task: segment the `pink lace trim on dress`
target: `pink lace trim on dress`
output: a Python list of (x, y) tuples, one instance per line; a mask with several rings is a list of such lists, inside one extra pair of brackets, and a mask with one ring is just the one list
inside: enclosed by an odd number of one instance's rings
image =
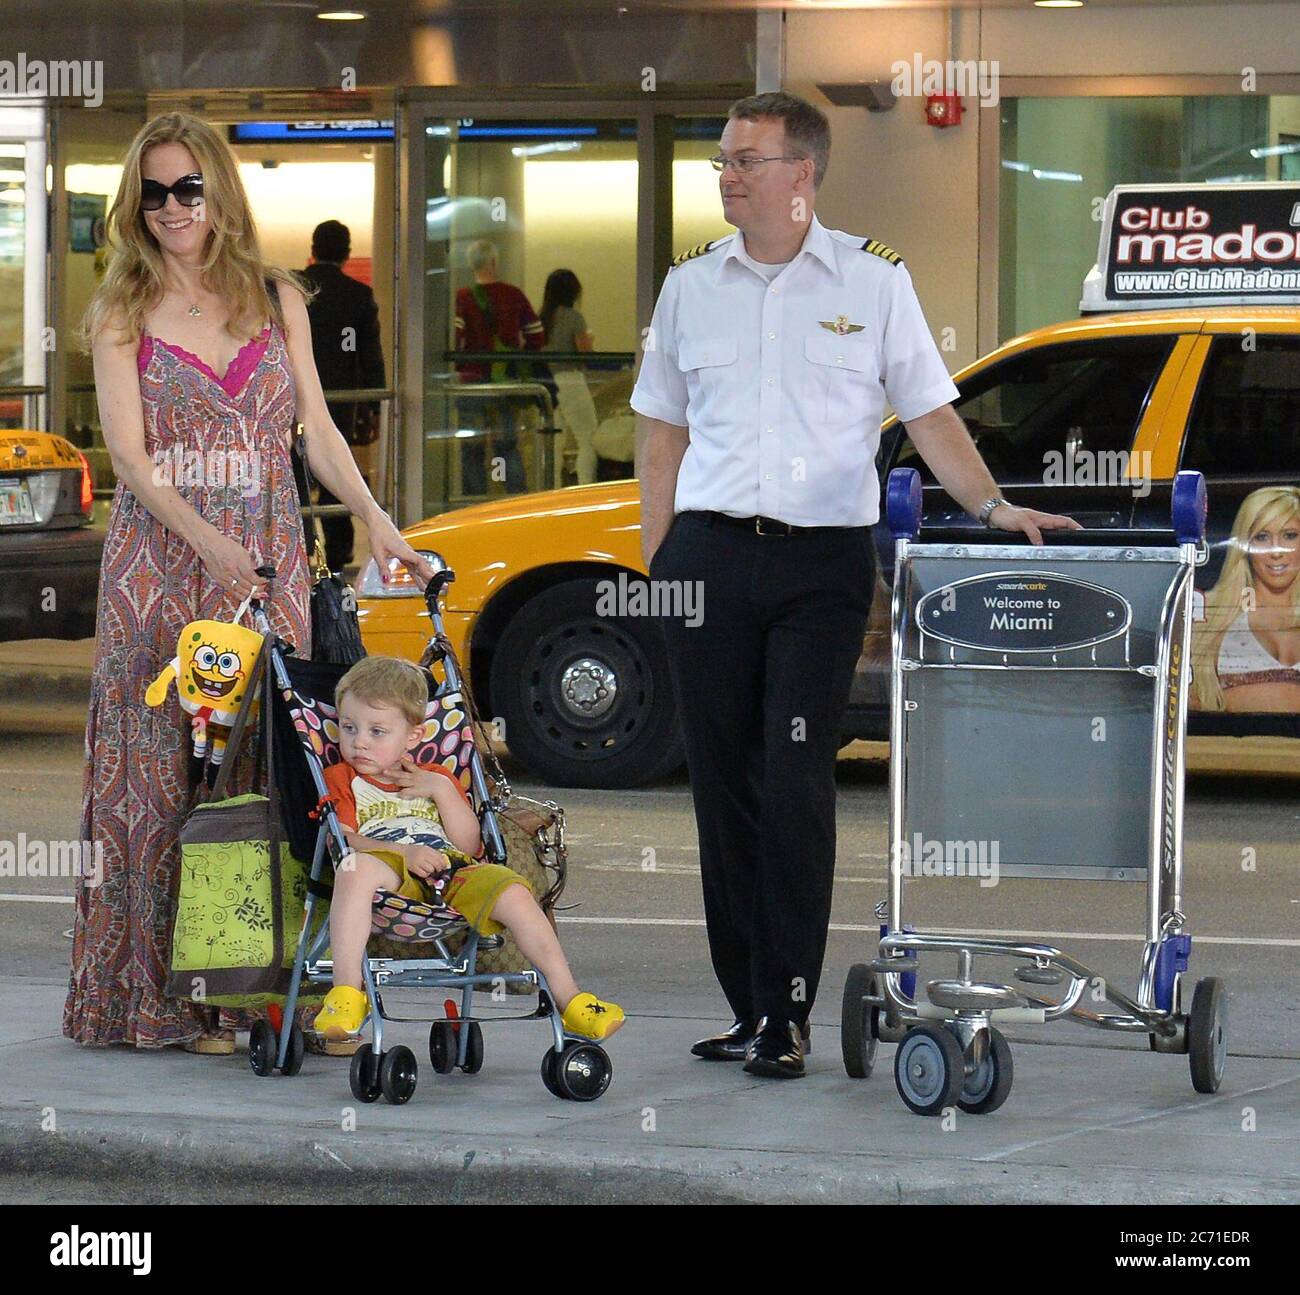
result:
[(260, 335), (246, 343), (231, 361), (223, 377), (218, 377), (211, 367), (197, 355), (175, 344), (148, 334), (142, 335), (138, 357), (138, 370), (143, 375), (152, 357), (155, 341), (212, 379), (232, 398), (238, 395), (259, 364), (269, 342), (271, 331), (269, 325)]

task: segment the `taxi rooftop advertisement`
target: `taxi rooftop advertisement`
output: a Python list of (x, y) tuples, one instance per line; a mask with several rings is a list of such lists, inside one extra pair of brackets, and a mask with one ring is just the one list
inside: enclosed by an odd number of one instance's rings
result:
[[(1100, 269), (1086, 282), (1082, 310), (1149, 308), (1162, 301), (1187, 305), (1238, 304), (1249, 301), (1265, 304), (1300, 304), (1300, 185), (1285, 183), (1257, 184), (1118, 186), (1109, 193), (1104, 210), (1098, 262)], [(1102, 283), (1105, 291), (1100, 301), (1093, 294)]]

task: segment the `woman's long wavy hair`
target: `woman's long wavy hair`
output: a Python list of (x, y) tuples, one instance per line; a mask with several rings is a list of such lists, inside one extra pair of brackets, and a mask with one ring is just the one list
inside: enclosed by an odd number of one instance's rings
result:
[[(1242, 502), (1234, 522), (1223, 567), (1217, 582), (1205, 595), (1205, 622), (1195, 628), (1192, 656), (1193, 686), (1199, 706), (1205, 710), (1220, 711), (1224, 709), (1224, 697), (1218, 674), (1218, 657), (1224, 634), (1245, 608), (1245, 590), (1254, 586), (1249, 560), (1252, 536), (1263, 528), (1294, 517), (1300, 524), (1300, 487), (1278, 486), (1254, 490)], [(1292, 585), (1292, 602), (1297, 624), (1300, 624), (1300, 578)]]
[(127, 151), (118, 190), (106, 219), (110, 252), (106, 272), (83, 317), (79, 340), (86, 349), (109, 323), (125, 327), (124, 341), (136, 342), (144, 332), (146, 314), (158, 304), (164, 291), (162, 254), (141, 210), (142, 162), (149, 149), (165, 143), (180, 143), (190, 151), (204, 180), (204, 218), (209, 228), (201, 283), (230, 305), (229, 332), (251, 332), (268, 317), (284, 328), (278, 295), (269, 293), (266, 279), (289, 284), (311, 295), (293, 274), (263, 262), (254, 222), (232, 150), (218, 132), (204, 120), (186, 113), (165, 113), (143, 125)]

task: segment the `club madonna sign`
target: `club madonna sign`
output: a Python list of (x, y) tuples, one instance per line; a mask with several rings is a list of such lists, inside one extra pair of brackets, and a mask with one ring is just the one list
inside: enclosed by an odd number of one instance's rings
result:
[(1148, 307), (1164, 304), (1261, 303), (1300, 304), (1300, 184), (1261, 183), (1240, 185), (1162, 186), (1118, 186), (1106, 199), (1097, 265), (1085, 282), (1082, 310)]

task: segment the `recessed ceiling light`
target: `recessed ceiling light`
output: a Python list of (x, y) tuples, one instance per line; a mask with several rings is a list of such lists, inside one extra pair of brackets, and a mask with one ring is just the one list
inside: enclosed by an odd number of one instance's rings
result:
[(356, 21), (363, 20), (368, 16), (364, 11), (347, 9), (317, 11), (316, 17), (320, 20), (331, 21)]

